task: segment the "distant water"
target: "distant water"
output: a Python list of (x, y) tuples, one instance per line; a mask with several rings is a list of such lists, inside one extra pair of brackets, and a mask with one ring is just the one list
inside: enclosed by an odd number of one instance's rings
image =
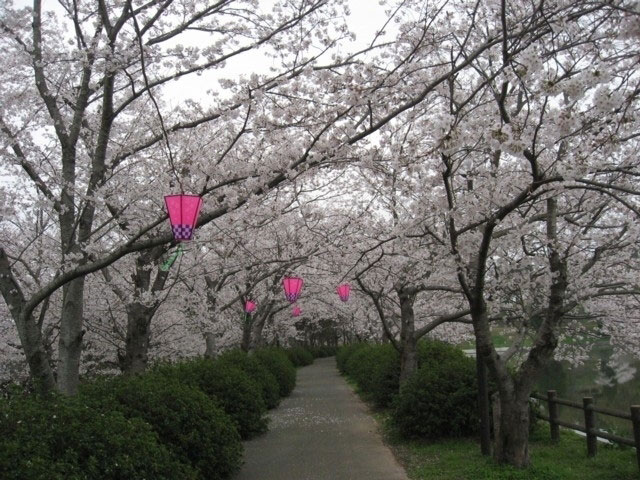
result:
[[(581, 365), (575, 366), (566, 361), (553, 361), (546, 366), (538, 384), (538, 392), (546, 395), (547, 390), (557, 390), (557, 396), (581, 403), (583, 397), (593, 397), (595, 405), (622, 411), (628, 414), (630, 405), (640, 405), (640, 361), (629, 355), (614, 353), (612, 347), (604, 340), (593, 346), (589, 359)], [(597, 413), (597, 428), (633, 439), (631, 422)], [(584, 425), (584, 416), (583, 411), (560, 405), (559, 414), (563, 420)]]

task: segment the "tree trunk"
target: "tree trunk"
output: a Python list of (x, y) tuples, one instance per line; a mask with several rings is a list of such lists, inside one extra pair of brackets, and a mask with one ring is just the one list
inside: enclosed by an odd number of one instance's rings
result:
[(83, 342), (83, 306), (85, 278), (81, 277), (68, 283), (63, 289), (63, 301), (61, 317), (58, 359), (58, 368), (57, 385), (60, 392), (67, 395), (75, 395), (78, 389), (80, 364)]
[(120, 366), (123, 373), (127, 375), (139, 374), (146, 370), (148, 362), (148, 353), (150, 341), (150, 324), (156, 308), (149, 308), (135, 302), (127, 306), (127, 329), (125, 345), (125, 352), (120, 361)]
[(36, 390), (40, 393), (47, 394), (55, 389), (55, 381), (49, 358), (42, 338), (41, 325), (37, 323), (32, 315), (25, 315), (25, 307), (26, 301), (22, 290), (14, 277), (8, 258), (4, 249), (0, 248), (0, 291), (8, 307), (16, 325), (21, 344), (29, 367), (30, 377)]
[(241, 343), (241, 349), (246, 352), (248, 352), (250, 348), (251, 342), (251, 333), (253, 320), (251, 315), (245, 313), (244, 316), (245, 316), (243, 324), (242, 338)]
[(205, 356), (206, 357), (211, 359), (215, 359), (217, 355), (218, 350), (215, 333), (211, 332), (205, 332), (204, 335), (206, 345)]
[(415, 333), (415, 320), (413, 306), (415, 300), (416, 294), (412, 292), (410, 293), (402, 289), (398, 289), (398, 296), (400, 301), (401, 317), (400, 352), (400, 384), (404, 383), (417, 368), (418, 363), (417, 358), (417, 341)]
[(258, 318), (254, 319), (253, 323), (251, 327), (251, 340), (249, 346), (249, 351), (254, 351), (264, 346), (264, 338), (262, 334), (265, 323), (267, 316), (263, 315)]
[(529, 406), (528, 397), (522, 399), (521, 396), (514, 397), (504, 394), (500, 396), (500, 403), (499, 425), (496, 431), (496, 436), (494, 446), (494, 457), (497, 462), (502, 463), (506, 463), (518, 467), (525, 467), (529, 465), (529, 452), (528, 448), (529, 426)]

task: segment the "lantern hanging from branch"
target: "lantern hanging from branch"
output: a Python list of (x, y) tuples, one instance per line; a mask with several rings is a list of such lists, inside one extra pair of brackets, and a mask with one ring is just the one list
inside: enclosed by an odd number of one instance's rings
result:
[(294, 303), (298, 298), (302, 289), (303, 285), (303, 279), (298, 277), (284, 277), (282, 282), (287, 300), (291, 303)]
[(168, 195), (164, 197), (174, 237), (176, 241), (184, 241), (191, 240), (193, 236), (200, 209), (202, 204), (202, 199), (199, 195), (181, 194), (175, 195)]
[(256, 310), (257, 304), (254, 302), (250, 300), (247, 300), (245, 303), (245, 311), (247, 314), (251, 314)]
[(301, 308), (297, 305), (293, 307), (292, 314), (293, 317), (297, 317), (300, 316), (301, 312)]
[(340, 298), (343, 302), (347, 302), (349, 298), (351, 288), (349, 284), (342, 284), (337, 287), (337, 292)]

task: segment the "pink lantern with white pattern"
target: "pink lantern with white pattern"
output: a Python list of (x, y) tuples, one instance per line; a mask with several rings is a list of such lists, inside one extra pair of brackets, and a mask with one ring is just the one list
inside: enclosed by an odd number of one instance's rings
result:
[(337, 287), (337, 292), (340, 298), (343, 302), (347, 302), (349, 298), (351, 288), (349, 284), (342, 284)]
[(168, 195), (164, 197), (175, 241), (187, 241), (192, 239), (202, 202), (202, 198), (198, 195), (181, 194), (175, 195)]
[(287, 300), (291, 303), (294, 303), (298, 298), (302, 289), (304, 283), (302, 278), (296, 277), (284, 277), (282, 282)]

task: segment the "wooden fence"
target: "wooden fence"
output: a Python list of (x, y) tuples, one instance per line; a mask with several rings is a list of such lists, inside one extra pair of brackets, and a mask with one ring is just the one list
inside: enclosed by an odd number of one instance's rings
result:
[[(559, 427), (561, 426), (586, 433), (587, 455), (591, 457), (597, 454), (597, 438), (602, 438), (620, 444), (635, 447), (638, 465), (640, 470), (640, 405), (630, 406), (630, 413), (594, 406), (592, 397), (583, 397), (582, 404), (569, 400), (558, 398), (555, 390), (549, 390), (546, 396), (534, 393), (530, 397), (546, 402), (548, 415), (537, 413), (537, 417), (550, 423), (551, 440), (557, 441), (559, 437)], [(631, 421), (633, 426), (634, 439), (630, 439), (597, 429), (596, 414), (601, 414)], [(582, 410), (584, 414), (584, 426), (564, 421), (558, 418), (558, 404)]]

